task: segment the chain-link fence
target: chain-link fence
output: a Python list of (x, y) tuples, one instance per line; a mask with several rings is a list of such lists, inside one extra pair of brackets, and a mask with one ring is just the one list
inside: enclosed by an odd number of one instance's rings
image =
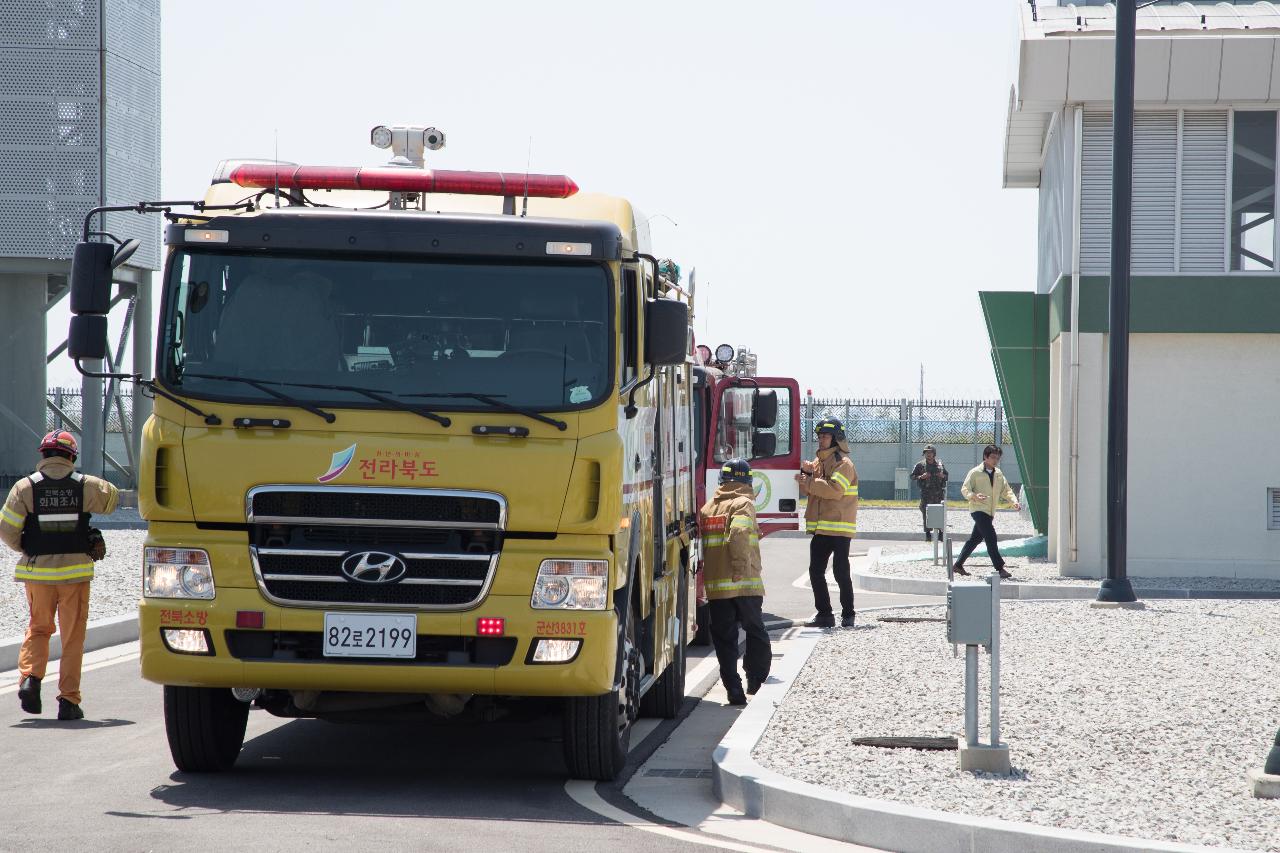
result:
[(802, 399), (803, 436), (811, 438), (816, 420), (833, 416), (841, 419), (850, 443), (1003, 444), (1010, 436), (1001, 401), (878, 399), (841, 399), (806, 397)]
[[(46, 430), (69, 429), (78, 432), (83, 423), (81, 390), (77, 388), (49, 388), (47, 394), (50, 405), (46, 407)], [(126, 384), (118, 388), (121, 406), (109, 405), (105, 428), (107, 433), (121, 433), (127, 430), (132, 431), (132, 385)], [(121, 409), (123, 409), (123, 430)]]

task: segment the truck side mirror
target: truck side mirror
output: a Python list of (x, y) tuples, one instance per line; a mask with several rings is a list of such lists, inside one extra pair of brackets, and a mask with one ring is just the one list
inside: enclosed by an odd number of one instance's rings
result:
[(71, 271), (71, 310), (73, 314), (87, 314), (104, 315), (109, 313), (112, 281), (112, 261), (117, 251), (112, 244), (99, 242), (79, 242), (74, 247)]
[(773, 432), (757, 431), (753, 433), (752, 444), (752, 458), (755, 459), (771, 457), (776, 455), (777, 437)]
[(757, 429), (772, 429), (776, 423), (777, 418), (778, 402), (776, 391), (770, 390), (766, 391), (762, 390), (755, 394), (753, 400), (753, 426)]
[(667, 299), (647, 299), (645, 318), (645, 359), (648, 364), (655, 366), (680, 365), (684, 363), (689, 353), (689, 312), (687, 304)]
[(108, 338), (107, 318), (105, 314), (76, 314), (71, 319), (68, 338), (68, 354), (73, 359), (101, 359), (106, 357)]

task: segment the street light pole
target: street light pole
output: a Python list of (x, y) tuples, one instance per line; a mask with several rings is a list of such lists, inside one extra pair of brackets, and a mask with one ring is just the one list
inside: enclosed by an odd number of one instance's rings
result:
[(1107, 577), (1100, 586), (1097, 601), (1117, 603), (1137, 601), (1127, 574), (1127, 522), (1128, 392), (1130, 282), (1136, 17), (1137, 0), (1116, 0), (1114, 105), (1113, 111), (1112, 206), (1109, 311), (1109, 351), (1107, 507)]

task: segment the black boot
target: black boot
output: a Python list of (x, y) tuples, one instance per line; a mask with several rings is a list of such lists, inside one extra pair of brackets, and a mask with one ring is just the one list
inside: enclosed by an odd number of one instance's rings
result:
[(841, 627), (846, 628), (850, 628), (854, 627), (855, 619), (855, 614), (851, 613), (850, 614), (841, 616)]
[(952, 570), (954, 575), (968, 576), (969, 572), (962, 566), (958, 563), (954, 565)]
[(728, 690), (728, 704), (731, 706), (743, 706), (747, 705), (747, 698), (741, 687), (741, 686)]
[(62, 697), (58, 697), (58, 710), (57, 719), (65, 721), (76, 720), (80, 720), (84, 718), (84, 713), (80, 706)]
[(932, 542), (933, 537), (932, 536), (932, 530), (925, 530), (925, 541)]
[(755, 695), (758, 691), (763, 682), (763, 680), (748, 676), (747, 682), (746, 693), (749, 695)]
[(22, 710), (29, 714), (40, 714), (42, 710), (42, 704), (40, 696), (40, 689), (41, 679), (28, 675), (21, 680), (18, 693)]
[(815, 618), (805, 624), (805, 627), (816, 628), (832, 628), (835, 626), (834, 615), (829, 614), (817, 614)]

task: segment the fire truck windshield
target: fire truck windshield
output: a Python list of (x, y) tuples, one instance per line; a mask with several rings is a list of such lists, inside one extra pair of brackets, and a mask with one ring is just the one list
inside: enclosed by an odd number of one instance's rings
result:
[(613, 379), (608, 272), (604, 267), (578, 264), (505, 264), (179, 251), (170, 258), (164, 297), (160, 365), (163, 382), (184, 394), (211, 399), (268, 403), (274, 398), (252, 384), (202, 379), (199, 374), (289, 383), (288, 393), (306, 402), (367, 407), (380, 406), (377, 400), (354, 391), (305, 386), (338, 385), (389, 395), (422, 395), (434, 391), (475, 390), (493, 400), (461, 395), (428, 401), (431, 409), (487, 409), (492, 402), (542, 411), (570, 410), (598, 403), (609, 390)]

